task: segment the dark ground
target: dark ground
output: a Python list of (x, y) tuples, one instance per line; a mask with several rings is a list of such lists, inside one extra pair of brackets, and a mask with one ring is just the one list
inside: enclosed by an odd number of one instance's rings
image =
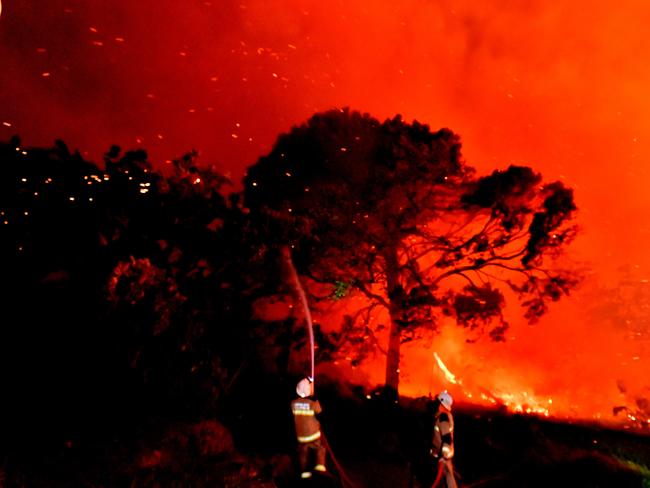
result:
[[(154, 419), (130, 431), (116, 432), (111, 440), (66, 442), (59, 446), (48, 445), (29, 451), (6, 453), (3, 459), (5, 486), (44, 487), (244, 487), (271, 488), (352, 486), (340, 484), (335, 462), (329, 459), (332, 476), (298, 483), (293, 462), (293, 433), (290, 412), (273, 392), (279, 390), (271, 382), (262, 383), (258, 401), (246, 401), (220, 413), (227, 430), (219, 422), (202, 420), (195, 423)], [(517, 487), (650, 488), (650, 435), (600, 428), (595, 426), (561, 423), (494, 410), (471, 409), (464, 407), (455, 410), (456, 468), (461, 487)], [(346, 398), (339, 398), (332, 387), (321, 387), (320, 397), (323, 407), (322, 424), (337, 461), (356, 487), (418, 488), (430, 474), (426, 460), (421, 459), (426, 433), (425, 399), (401, 401), (400, 408), (388, 406), (375, 394), (369, 400), (360, 389)]]
[[(569, 424), (492, 410), (466, 408), (457, 409), (455, 413), (455, 436), (456, 448), (455, 467), (461, 486), (502, 487), (646, 487), (650, 486), (650, 436), (586, 425)], [(423, 415), (425, 400), (403, 401), (404, 410), (386, 411), (377, 400), (362, 400), (356, 405), (348, 401), (329, 406), (335, 419), (327, 418), (324, 422), (337, 457), (357, 486), (374, 487), (396, 487), (421, 486), (420, 481), (427, 479), (428, 465), (418, 454), (426, 451), (423, 446), (426, 423)], [(324, 408), (328, 408), (329, 399), (323, 398)]]

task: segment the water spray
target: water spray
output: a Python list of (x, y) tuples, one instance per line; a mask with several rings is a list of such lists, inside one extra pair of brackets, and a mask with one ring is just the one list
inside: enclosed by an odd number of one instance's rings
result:
[(313, 384), (315, 381), (315, 352), (313, 325), (311, 314), (305, 293), (292, 260), (290, 248), (284, 245), (281, 249), (282, 257), (290, 273), (291, 279), (293, 282), (294, 288), (302, 304), (303, 314), (308, 329), (310, 344), (311, 373), (309, 377)]

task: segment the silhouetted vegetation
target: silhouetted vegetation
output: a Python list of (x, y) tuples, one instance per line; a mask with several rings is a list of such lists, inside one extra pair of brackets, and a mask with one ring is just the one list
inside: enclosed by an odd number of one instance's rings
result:
[[(369, 304), (331, 335), (316, 329), (321, 357), (353, 352), (359, 361), (379, 343), (380, 329), (368, 327), (368, 315), (382, 306), (391, 313), (388, 372), (399, 364), (399, 343), (435, 330), (438, 314), (453, 318), (461, 325), (502, 335), (504, 297), (497, 285), (505, 284), (519, 296), (532, 321), (576, 283), (565, 271), (545, 264), (572, 239), (573, 193), (558, 183), (542, 185), (540, 176), (528, 168), (512, 167), (479, 179), (461, 158), (459, 138), (448, 129), (433, 133), (425, 125), (405, 123), (398, 117), (382, 123), (366, 115), (345, 111), (315, 115), (308, 123), (279, 138), (273, 150), (249, 170), (242, 193), (233, 192), (229, 180), (188, 153), (162, 172), (150, 163), (145, 152), (110, 147), (100, 168), (57, 141), (53, 148), (23, 148), (17, 138), (0, 145), (0, 255), (3, 321), (0, 327), (0, 392), (0, 469), (11, 486), (292, 486), (294, 437), (288, 405), (303, 363), (298, 353), (306, 338), (297, 313), (260, 316), (261, 303), (292, 301), (279, 256), (287, 245), (311, 290), (326, 290), (319, 300), (347, 300), (360, 293)], [(422, 431), (418, 401), (394, 409), (360, 387), (349, 385), (345, 395), (337, 384), (320, 381), (326, 432), (357, 480), (421, 477), (415, 433)], [(478, 480), (501, 465), (476, 464), (483, 454), (459, 447), (460, 463), (467, 480)], [(472, 425), (478, 433), (490, 428), (468, 415), (459, 425)], [(510, 272), (507, 281), (494, 280), (489, 268)], [(637, 481), (641, 471), (627, 467), (623, 474)], [(389, 374), (386, 383), (397, 391), (398, 378)], [(501, 444), (494, 457), (507, 456), (507, 446)], [(506, 423), (509, 438), (520, 428)]]
[[(336, 347), (347, 356), (358, 356), (369, 352), (363, 345), (388, 325), (389, 332), (386, 367), (386, 388), (398, 393), (400, 344), (436, 329), (443, 317), (451, 317), (461, 326), (480, 330), (487, 329), (492, 339), (501, 340), (507, 327), (502, 313), (506, 303), (504, 291), (516, 293), (528, 319), (533, 322), (546, 312), (548, 304), (567, 294), (579, 282), (574, 271), (562, 267), (551, 259), (570, 243), (576, 230), (570, 221), (575, 210), (572, 190), (557, 182), (543, 185), (541, 176), (528, 167), (513, 166), (480, 178), (462, 158), (460, 138), (447, 128), (432, 133), (427, 125), (403, 122), (400, 116), (381, 122), (368, 115), (341, 109), (315, 115), (306, 123), (279, 137), (272, 151), (250, 168), (244, 181), (245, 203), (270, 238), (292, 246), (301, 272), (317, 284), (330, 286), (333, 296), (358, 295), (368, 303), (350, 316)], [(381, 309), (389, 318), (387, 325), (373, 320)]]

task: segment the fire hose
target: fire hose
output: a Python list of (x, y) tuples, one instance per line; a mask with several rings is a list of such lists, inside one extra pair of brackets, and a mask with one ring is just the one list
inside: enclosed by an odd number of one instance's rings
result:
[(349, 477), (341, 466), (333, 452), (323, 432), (321, 430), (321, 438), (324, 445), (332, 461), (338, 472), (344, 487), (347, 486), (350, 488), (355, 488), (355, 484)]

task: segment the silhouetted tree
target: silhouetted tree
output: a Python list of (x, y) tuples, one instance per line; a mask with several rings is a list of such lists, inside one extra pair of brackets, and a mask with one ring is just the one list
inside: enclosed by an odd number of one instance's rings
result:
[[(0, 299), (7, 317), (0, 335), (2, 378), (7, 386), (6, 406), (20, 417), (39, 403), (34, 398), (58, 396), (60, 405), (50, 415), (61, 416), (61, 422), (49, 422), (46, 415), (39, 416), (49, 425), (78, 424), (99, 414), (98, 409), (115, 407), (113, 419), (127, 414), (134, 418), (151, 408), (179, 412), (186, 407), (197, 413), (208, 411), (239, 370), (247, 344), (250, 315), (242, 285), (238, 217), (242, 210), (230, 205), (220, 191), (228, 181), (212, 168), (198, 168), (193, 153), (177, 161), (168, 177), (153, 169), (144, 151), (125, 152), (114, 146), (106, 155), (104, 170), (88, 162), (58, 141), (53, 149), (23, 148), (17, 138), (0, 146), (0, 260), (4, 293)], [(126, 410), (125, 398), (139, 399)]]
[[(163, 391), (167, 388), (169, 396), (199, 411), (210, 410), (238, 372), (242, 364), (250, 317), (244, 290), (239, 286), (241, 268), (236, 268), (240, 230), (236, 222), (239, 209), (230, 205), (221, 190), (230, 182), (212, 167), (199, 168), (196, 163), (196, 153), (190, 153), (173, 162), (171, 174), (163, 178), (157, 174), (154, 181), (141, 184), (141, 189), (153, 204), (142, 213), (131, 207), (126, 219), (122, 219), (123, 231), (116, 239), (116, 246), (129, 252), (120, 252), (120, 262), (114, 267), (108, 288), (113, 310), (128, 329), (138, 333), (138, 339), (130, 342), (136, 347), (131, 353), (132, 365), (140, 370), (154, 390)], [(119, 174), (148, 174), (152, 169), (129, 153), (122, 157), (114, 150), (107, 155), (107, 167)]]
[[(286, 399), (273, 403), (270, 398), (283, 392), (272, 382), (262, 380), (266, 358), (258, 353), (270, 336), (286, 343), (281, 334), (269, 334), (252, 319), (251, 303), (273, 280), (261, 280), (259, 276), (274, 276), (267, 266), (279, 266), (259, 255), (258, 231), (250, 226), (236, 194), (227, 200), (221, 192), (229, 182), (212, 167), (198, 166), (194, 152), (174, 162), (166, 176), (152, 167), (144, 150), (122, 152), (116, 145), (106, 153), (103, 169), (72, 152), (60, 141), (52, 148), (24, 148), (17, 137), (0, 145), (0, 273), (2, 322), (0, 329), (0, 379), (3, 395), (3, 414), (0, 418), (1, 476), (9, 469), (30, 475), (19, 482), (10, 474), (8, 484), (32, 484), (45, 473), (72, 478), (68, 484), (89, 483), (77, 454), (92, 451), (92, 457), (111, 459), (111, 474), (102, 468), (103, 483), (112, 474), (123, 477), (119, 459), (137, 444), (149, 444), (165, 430), (174, 441), (168, 446), (185, 484), (200, 480), (195, 468), (201, 459), (233, 448), (227, 429), (214, 420), (215, 415), (238, 425), (240, 432), (273, 432), (268, 437), (275, 449), (290, 432), (279, 423), (270, 428), (267, 418), (259, 415), (259, 392), (269, 401), (265, 408), (274, 419), (286, 414)], [(160, 468), (160, 457), (128, 453), (129, 463)], [(210, 470), (225, 475), (227, 469), (210, 460)], [(249, 388), (241, 386), (255, 380), (254, 399)], [(49, 476), (49, 483), (65, 484), (60, 478)], [(46, 467), (56, 458), (56, 474)], [(211, 484), (220, 484), (211, 472)], [(225, 439), (228, 449), (218, 447)]]
[(459, 137), (446, 128), (434, 133), (418, 122), (407, 123), (398, 117), (381, 122), (368, 115), (342, 109), (314, 115), (308, 122), (279, 137), (271, 152), (250, 168), (244, 180), (245, 203), (260, 226), (265, 228), (271, 245), (292, 247), (298, 269), (314, 283), (329, 286), (329, 295), (339, 298), (355, 293), (366, 297), (369, 305), (350, 317), (345, 325), (345, 340), (354, 342), (357, 352), (366, 351), (377, 330), (369, 321), (374, 309), (383, 308), (390, 316), (386, 369), (386, 386), (389, 392), (398, 393), (400, 344), (416, 336), (423, 326), (434, 330), (441, 316), (452, 316), (460, 326), (482, 329), (492, 323), (491, 338), (501, 339), (507, 326), (502, 314), (506, 301), (502, 289), (512, 289), (519, 297), (529, 320), (534, 321), (547, 310), (547, 302), (557, 300), (576, 283), (576, 277), (566, 270), (554, 268), (550, 259), (568, 244), (576, 231), (569, 224), (575, 208), (572, 191), (559, 182), (543, 184), (541, 176), (528, 167), (512, 166), (480, 178), (462, 159)]
[[(5, 291), (0, 297), (5, 317), (0, 335), (1, 382), (6, 386), (5, 407), (9, 413), (3, 418), (12, 419), (7, 439), (15, 432), (20, 439), (37, 437), (25, 433), (34, 428), (42, 442), (75, 429), (86, 432), (109, 427), (112, 418), (101, 424), (95, 423), (95, 416), (110, 410), (118, 417), (125, 402), (118, 392), (130, 392), (128, 366), (122, 368), (118, 330), (106, 317), (106, 285), (112, 269), (121, 258), (113, 239), (121, 233), (128, 214), (127, 208), (146, 204), (137, 179), (132, 178), (130, 187), (124, 188), (121, 176), (112, 179), (108, 173), (72, 152), (60, 140), (51, 149), (23, 147), (16, 137), (7, 144), (0, 144), (0, 262), (3, 272), (0, 278)], [(42, 408), (42, 398), (54, 399), (46, 409)]]

